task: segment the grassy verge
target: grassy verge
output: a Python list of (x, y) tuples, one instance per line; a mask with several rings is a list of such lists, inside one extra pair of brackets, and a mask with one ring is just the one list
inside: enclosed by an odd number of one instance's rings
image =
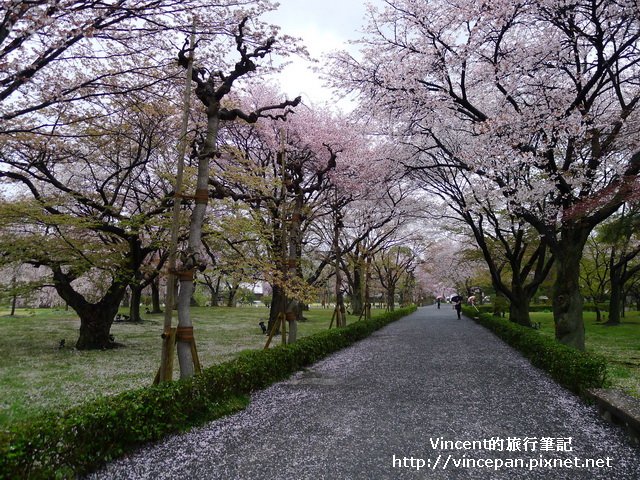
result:
[(302, 338), (298, 342), (269, 349), (242, 352), (236, 359), (209, 367), (203, 373), (192, 378), (124, 392), (113, 396), (105, 396), (59, 413), (51, 411), (25, 422), (12, 423), (7, 431), (0, 433), (0, 479), (19, 478), (73, 478), (88, 473), (107, 462), (146, 443), (244, 408), (251, 392), (265, 387), (316, 361), (365, 337), (374, 331), (414, 311), (414, 307), (374, 316), (370, 321), (353, 322), (344, 328), (324, 331)]
[[(633, 396), (640, 398), (640, 312), (627, 312), (622, 324), (618, 326), (608, 326), (596, 323), (595, 312), (584, 312), (586, 351), (600, 354), (606, 358), (608, 365), (608, 380), (611, 387), (620, 389)], [(553, 338), (555, 334), (553, 319), (551, 312), (531, 312), (532, 321), (540, 323), (541, 327), (540, 331), (543, 335)]]
[[(145, 321), (140, 324), (115, 323), (111, 331), (118, 342), (126, 346), (117, 350), (84, 352), (74, 350), (80, 320), (71, 311), (44, 309), (18, 310), (15, 317), (8, 316), (8, 311), (0, 311), (0, 430), (9, 423), (24, 420), (44, 410), (65, 409), (92, 399), (150, 385), (159, 366), (163, 315), (144, 315)], [(258, 321), (269, 316), (266, 307), (228, 308), (224, 307), (214, 308), (197, 307), (192, 309), (197, 345), (202, 365), (206, 367), (236, 358), (241, 351), (262, 348), (266, 340), (258, 325)], [(327, 329), (333, 311), (319, 308), (304, 313), (308, 321), (299, 324), (299, 336), (304, 337)], [(65, 346), (60, 348), (61, 339), (65, 339)], [(349, 317), (349, 322), (356, 321), (356, 317)], [(174, 371), (178, 371), (177, 360)]]

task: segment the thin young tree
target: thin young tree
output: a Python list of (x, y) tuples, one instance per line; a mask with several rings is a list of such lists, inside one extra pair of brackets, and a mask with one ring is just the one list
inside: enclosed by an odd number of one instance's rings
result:
[[(197, 171), (195, 185), (194, 206), (191, 213), (188, 238), (184, 248), (180, 253), (180, 265), (176, 268), (180, 286), (177, 300), (178, 322), (176, 337), (181, 379), (194, 375), (193, 338), (193, 326), (190, 315), (190, 302), (193, 294), (195, 271), (206, 268), (202, 251), (202, 229), (209, 197), (209, 184), (211, 163), (218, 153), (218, 136), (221, 122), (242, 121), (255, 124), (260, 118), (285, 118), (300, 101), (299, 97), (293, 101), (287, 100), (274, 104), (260, 106), (248, 112), (223, 103), (228, 99), (234, 85), (238, 80), (251, 74), (258, 69), (256, 62), (263, 59), (274, 51), (276, 39), (271, 37), (253, 46), (246, 34), (249, 18), (245, 17), (238, 25), (234, 36), (236, 53), (239, 58), (233, 67), (227, 72), (199, 67), (192, 68), (192, 80), (195, 85), (195, 93), (206, 113), (206, 127), (201, 138), (194, 144), (193, 155)], [(187, 45), (185, 44), (179, 55), (180, 66), (188, 69)]]

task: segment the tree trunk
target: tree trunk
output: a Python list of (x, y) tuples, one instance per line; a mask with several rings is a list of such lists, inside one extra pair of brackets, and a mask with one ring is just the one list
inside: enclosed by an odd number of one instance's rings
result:
[(97, 304), (88, 304), (81, 306), (70, 305), (80, 317), (81, 325), (80, 323), (79, 337), (76, 343), (76, 349), (83, 350), (110, 349), (118, 346), (110, 334), (110, 329), (118, 309), (119, 302), (114, 301), (111, 305), (107, 305), (102, 301)]
[(523, 298), (518, 300), (514, 295), (514, 297), (510, 304), (509, 309), (509, 317), (510, 321), (523, 326), (531, 327), (532, 325), (530, 317), (529, 306), (529, 299)]
[[(297, 191), (296, 193), (291, 220), (289, 224), (289, 243), (288, 256), (287, 279), (299, 278), (299, 271), (302, 240), (302, 209), (304, 201), (302, 191)], [(288, 344), (297, 342), (297, 323), (302, 311), (302, 304), (296, 299), (290, 298), (287, 305), (286, 317), (288, 324)], [(282, 154), (284, 157), (284, 150)]]
[(213, 307), (217, 307), (219, 306), (218, 301), (218, 293), (216, 290), (212, 289), (210, 291), (210, 306)]
[(621, 322), (621, 309), (623, 292), (623, 288), (620, 268), (612, 267), (610, 275), (611, 280), (610, 284), (611, 290), (610, 289), (609, 312), (609, 318), (605, 325), (619, 325)]
[[(78, 315), (80, 319), (80, 326), (79, 337), (76, 343), (77, 350), (91, 350), (113, 348), (117, 345), (110, 335), (110, 329), (126, 291), (127, 283), (113, 282), (100, 301), (95, 303), (90, 303), (80, 294), (73, 289), (71, 282), (76, 278), (62, 272), (60, 268), (52, 267), (54, 287), (60, 296)], [(126, 280), (123, 275), (123, 282)]]
[(130, 286), (131, 294), (130, 298), (129, 311), (129, 321), (134, 322), (141, 322), (140, 307), (142, 292), (142, 288), (139, 286)]
[(560, 242), (557, 246), (556, 263), (556, 278), (553, 290), (553, 308), (555, 327), (555, 334), (557, 341), (581, 350), (585, 350), (585, 337), (583, 315), (583, 299), (580, 292), (579, 280), (580, 262), (585, 241), (588, 235), (588, 230), (577, 227), (573, 229), (566, 228), (562, 230)]
[(194, 287), (194, 279), (184, 274), (179, 280), (179, 287), (176, 305), (177, 305), (178, 321), (177, 329), (180, 334), (176, 333), (177, 354), (180, 368), (180, 379), (188, 378), (194, 375), (195, 369), (191, 346), (193, 331), (193, 325), (190, 315), (191, 303)]
[(227, 296), (227, 300), (226, 305), (228, 308), (232, 308), (235, 307), (234, 296), (235, 298), (235, 293), (234, 291), (230, 289)]
[(173, 290), (173, 298), (175, 299), (173, 303), (173, 310), (177, 311), (178, 309), (178, 305), (177, 300), (179, 293), (179, 281), (176, 279), (174, 279)]
[(210, 295), (210, 306), (213, 307), (217, 307), (218, 305), (218, 293), (216, 289), (210, 286), (207, 287), (209, 287)]
[(17, 302), (17, 295), (15, 294), (13, 294), (11, 304), (11, 311), (10, 316), (14, 316), (15, 314)]
[(337, 295), (337, 308), (339, 309), (340, 321), (340, 325), (338, 326), (342, 327), (346, 326), (346, 308), (344, 302), (344, 295), (342, 291), (340, 291)]
[(208, 119), (206, 136), (203, 148), (198, 157), (198, 163), (195, 198), (195, 204), (192, 210), (189, 227), (189, 234), (186, 255), (183, 256), (182, 271), (179, 277), (180, 288), (178, 295), (178, 322), (176, 340), (181, 379), (192, 377), (195, 372), (195, 360), (192, 353), (193, 335), (193, 325), (190, 315), (190, 305), (194, 290), (194, 280), (195, 270), (201, 267), (202, 227), (208, 203), (208, 186), (210, 162), (211, 157), (215, 155), (219, 124), (218, 110), (219, 104), (209, 106), (207, 114)]
[(390, 311), (394, 311), (395, 307), (395, 284), (394, 284), (390, 282), (388, 287), (387, 290), (387, 310)]
[[(531, 296), (527, 295), (524, 287), (518, 283), (518, 276), (514, 274), (512, 281), (510, 296), (509, 317), (510, 321), (523, 326), (531, 327), (532, 325), (530, 318), (529, 306), (530, 304)], [(532, 289), (531, 294), (533, 295), (536, 289)]]
[(234, 308), (236, 305), (235, 298), (240, 285), (238, 284), (231, 285), (227, 283), (228, 291), (227, 301), (226, 306), (230, 308)]
[[(285, 302), (285, 298), (284, 291), (282, 287), (274, 284), (272, 287), (272, 301), (271, 301), (269, 318), (268, 327), (270, 332), (273, 326), (277, 319), (279, 314), (284, 312), (286, 307)], [(275, 333), (277, 334), (279, 331), (279, 325), (278, 325)]]
[(219, 305), (219, 299), (218, 301), (219, 294), (219, 290), (221, 281), (221, 277), (218, 277), (215, 286), (211, 283), (206, 284), (210, 291), (210, 306), (213, 307), (218, 307)]
[[(297, 332), (298, 324), (297, 320), (294, 316), (287, 319), (288, 325), (288, 334), (287, 343), (290, 344), (295, 343), (297, 340)], [(294, 314), (295, 316), (295, 312), (293, 312)]]
[(370, 291), (372, 272), (371, 274), (372, 255), (366, 255), (365, 279), (364, 297), (365, 305), (365, 320), (371, 320), (371, 296)]
[(336, 318), (336, 327), (340, 328), (346, 326), (346, 319), (344, 301), (344, 296), (342, 290), (342, 283), (341, 264), (342, 252), (339, 241), (341, 232), (343, 227), (343, 222), (342, 213), (338, 207), (334, 207), (334, 228), (333, 249), (335, 257), (335, 262), (334, 266), (335, 272), (335, 282), (336, 308), (335, 312)]
[(602, 320), (602, 313), (596, 301), (595, 305), (596, 321), (596, 323), (600, 323)]
[(356, 258), (353, 274), (353, 280), (351, 300), (351, 310), (353, 315), (359, 315), (362, 313), (364, 306), (363, 298), (364, 294), (364, 290), (363, 286), (364, 282), (364, 275), (362, 262), (358, 255)]
[(152, 308), (151, 313), (156, 314), (163, 313), (160, 304), (160, 294), (159, 279), (157, 276), (151, 283), (151, 288)]

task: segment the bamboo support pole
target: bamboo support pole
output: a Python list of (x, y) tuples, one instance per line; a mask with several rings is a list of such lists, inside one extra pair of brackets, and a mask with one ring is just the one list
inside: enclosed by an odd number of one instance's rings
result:
[[(173, 376), (173, 362), (175, 346), (175, 332), (172, 326), (173, 309), (175, 305), (176, 261), (179, 230), (180, 216), (184, 170), (184, 159), (187, 148), (187, 136), (190, 104), (193, 63), (195, 44), (195, 20), (190, 38), (188, 64), (183, 102), (184, 108), (178, 150), (177, 169), (174, 193), (174, 201), (172, 213), (172, 222), (169, 249), (167, 282), (166, 287), (163, 341), (160, 366), (154, 384), (166, 381), (171, 381)], [(173, 330), (173, 335), (167, 334)]]

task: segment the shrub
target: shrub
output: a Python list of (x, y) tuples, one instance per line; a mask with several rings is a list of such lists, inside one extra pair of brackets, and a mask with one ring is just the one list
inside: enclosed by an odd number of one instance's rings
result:
[(71, 478), (88, 473), (106, 463), (149, 442), (156, 441), (168, 434), (187, 430), (191, 427), (235, 412), (246, 407), (251, 392), (286, 378), (296, 371), (365, 337), (377, 329), (414, 311), (416, 307), (409, 307), (375, 317), (369, 321), (355, 322), (342, 329), (329, 330), (301, 339), (296, 343), (265, 350), (242, 352), (237, 359), (210, 367), (201, 374), (189, 379), (126, 392), (87, 403), (60, 413), (51, 411), (28, 422), (11, 425), (8, 431), (0, 432), (0, 479), (28, 478), (32, 479)]
[(493, 304), (483, 304), (481, 305), (476, 305), (476, 309), (477, 308), (479, 313), (492, 313), (496, 310)]
[(584, 395), (589, 388), (600, 388), (606, 383), (606, 361), (603, 356), (578, 350), (559, 343), (554, 339), (541, 335), (539, 331), (513, 323), (506, 319), (496, 317), (489, 314), (477, 314), (471, 311), (466, 311), (468, 315), (493, 332), (508, 344), (518, 350), (536, 366), (548, 372), (554, 380), (566, 388), (580, 395)]
[(602, 312), (608, 312), (609, 310), (609, 306), (611, 306), (607, 303), (598, 303), (597, 305), (593, 303), (585, 303), (583, 307), (583, 311), (596, 312), (594, 311), (599, 310)]

